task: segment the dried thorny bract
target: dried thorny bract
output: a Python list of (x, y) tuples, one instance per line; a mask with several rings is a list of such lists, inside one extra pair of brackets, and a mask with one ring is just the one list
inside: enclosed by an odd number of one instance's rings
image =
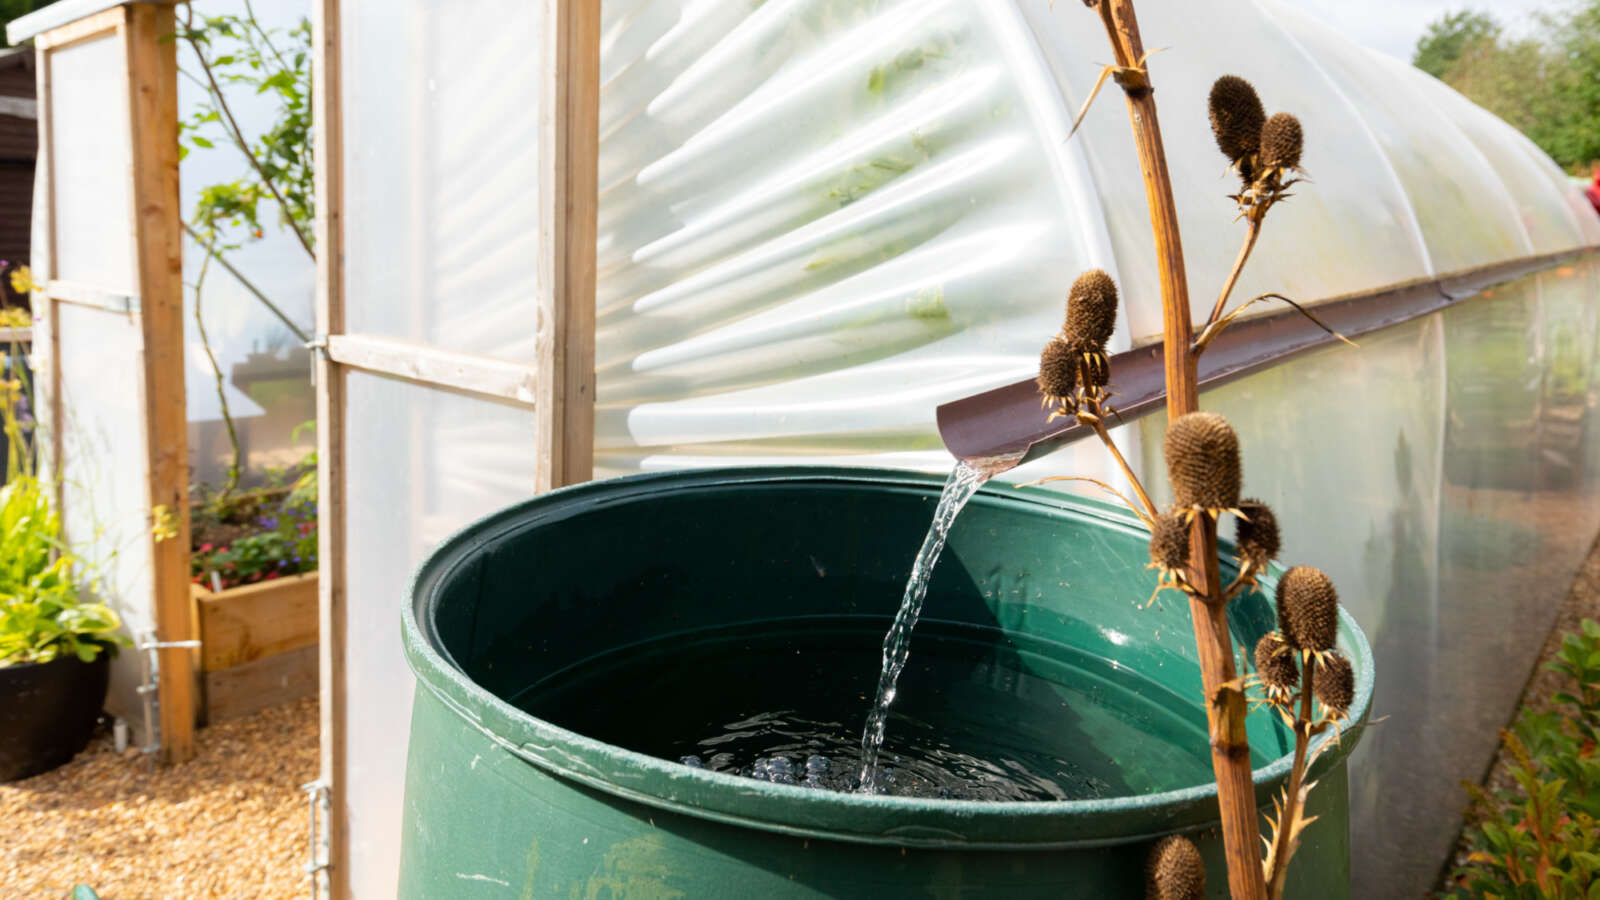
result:
[(1244, 215), (1257, 226), (1273, 205), (1289, 196), (1288, 189), (1300, 180), (1295, 176), (1299, 173), (1304, 140), (1301, 122), (1292, 114), (1280, 112), (1273, 115), (1262, 124), (1251, 174), (1243, 191), (1236, 198)]
[(1147, 861), (1146, 900), (1202, 900), (1207, 892), (1204, 863), (1197, 847), (1187, 838), (1180, 835), (1170, 835), (1158, 841), (1152, 848)]
[(1254, 574), (1265, 569), (1270, 562), (1277, 558), (1281, 546), (1280, 533), (1275, 515), (1265, 503), (1257, 499), (1249, 498), (1240, 501), (1239, 505), (1242, 515), (1236, 519), (1235, 540), (1242, 577), (1253, 579)]
[(1081, 341), (1074, 344), (1081, 360), (1080, 380), (1086, 392), (1093, 394), (1098, 399), (1104, 399), (1104, 389), (1109, 382), (1110, 374), (1109, 360), (1104, 351), (1103, 345), (1098, 347)]
[(1236, 510), (1239, 505), (1241, 470), (1237, 435), (1225, 418), (1215, 413), (1198, 411), (1184, 414), (1169, 425), (1164, 440), (1164, 454), (1178, 507), (1186, 511), (1207, 511), (1214, 517), (1222, 512)]
[(1052, 338), (1041, 354), (1040, 371), (1036, 381), (1044, 404), (1052, 408), (1051, 418), (1075, 415), (1086, 408), (1090, 415), (1099, 416), (1098, 404), (1106, 398), (1104, 388), (1109, 380), (1109, 362), (1105, 355), (1083, 341), (1058, 337)]
[(1257, 643), (1254, 652), (1255, 665), (1262, 685), (1271, 701), (1286, 703), (1300, 684), (1300, 673), (1296, 660), (1297, 654), (1284, 640), (1281, 634), (1275, 631), (1265, 634)]
[(1212, 129), (1220, 151), (1237, 167), (1246, 187), (1253, 181), (1254, 157), (1257, 151), (1266, 117), (1262, 104), (1253, 86), (1244, 78), (1233, 75), (1223, 75), (1213, 84), (1209, 97), (1209, 112)]
[(1099, 269), (1093, 269), (1080, 274), (1070, 289), (1062, 335), (1070, 341), (1075, 340), (1103, 353), (1114, 330), (1117, 316), (1118, 293), (1115, 283), (1107, 273)]
[(1190, 553), (1190, 530), (1182, 516), (1169, 512), (1156, 517), (1151, 526), (1151, 535), (1149, 544), (1150, 560), (1149, 567), (1158, 571), (1158, 583), (1151, 600), (1164, 588), (1184, 589), (1186, 582), (1185, 572)]
[(1297, 566), (1287, 571), (1278, 582), (1276, 598), (1279, 626), (1289, 644), (1297, 649), (1317, 652), (1330, 650), (1334, 646), (1338, 621), (1338, 604), (1337, 593), (1330, 579), (1321, 570), (1308, 566)]
[(1341, 718), (1347, 716), (1354, 697), (1354, 673), (1352, 665), (1344, 655), (1335, 650), (1321, 655), (1313, 676), (1313, 688), (1316, 699), (1324, 708), (1325, 713)]

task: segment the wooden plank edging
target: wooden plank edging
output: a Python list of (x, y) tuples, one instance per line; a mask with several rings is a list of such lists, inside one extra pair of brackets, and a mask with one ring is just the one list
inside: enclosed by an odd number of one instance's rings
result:
[(192, 585), (201, 647), (201, 667), (210, 673), (318, 644), (318, 574), (307, 573), (214, 592), (199, 585)]

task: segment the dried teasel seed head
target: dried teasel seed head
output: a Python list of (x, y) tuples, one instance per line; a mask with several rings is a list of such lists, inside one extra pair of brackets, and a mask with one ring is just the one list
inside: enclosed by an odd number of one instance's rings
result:
[(1303, 134), (1301, 124), (1295, 116), (1287, 113), (1277, 113), (1267, 120), (1261, 129), (1259, 159), (1263, 168), (1277, 168), (1292, 169), (1298, 167), (1303, 147)]
[(1208, 96), (1211, 125), (1219, 148), (1230, 161), (1238, 162), (1257, 151), (1266, 117), (1262, 104), (1254, 88), (1247, 80), (1235, 75), (1224, 75), (1215, 81)]
[(1241, 478), (1241, 471), (1237, 436), (1229, 423), (1219, 414), (1201, 411), (1186, 414), (1169, 424), (1164, 441), (1164, 454), (1177, 505), (1183, 508), (1228, 509), (1238, 507)]
[(1117, 315), (1118, 293), (1115, 283), (1107, 273), (1099, 269), (1092, 269), (1079, 276), (1070, 289), (1065, 317), (1064, 334), (1067, 339), (1081, 341), (1098, 350), (1103, 350), (1114, 329)]
[(1318, 651), (1331, 649), (1335, 642), (1338, 620), (1338, 599), (1333, 583), (1321, 570), (1308, 566), (1297, 566), (1287, 571), (1279, 581), (1276, 596), (1278, 624), (1285, 638), (1293, 648)]
[(1169, 570), (1183, 570), (1187, 565), (1190, 551), (1189, 528), (1181, 516), (1171, 513), (1166, 513), (1156, 517), (1152, 526), (1149, 546), (1151, 563), (1156, 567)]
[(1335, 650), (1319, 656), (1313, 675), (1313, 690), (1316, 698), (1326, 710), (1340, 716), (1347, 716), (1354, 697), (1354, 674), (1352, 665), (1346, 657)]
[(1278, 632), (1269, 632), (1258, 641), (1254, 651), (1255, 666), (1263, 684), (1271, 693), (1280, 694), (1291, 692), (1298, 686), (1300, 680), (1295, 651), (1290, 648)]
[(1170, 835), (1158, 841), (1152, 848), (1147, 861), (1147, 900), (1203, 900), (1206, 892), (1204, 863), (1198, 849), (1189, 839), (1179, 835)]
[(1071, 343), (1058, 339), (1052, 339), (1041, 353), (1040, 366), (1037, 382), (1040, 392), (1048, 397), (1062, 398), (1071, 395), (1078, 383), (1080, 355)]
[(1239, 508), (1245, 516), (1236, 520), (1235, 539), (1240, 559), (1249, 562), (1259, 569), (1264, 568), (1271, 560), (1276, 559), (1281, 548), (1280, 532), (1274, 513), (1265, 503), (1257, 499), (1249, 498), (1240, 501)]

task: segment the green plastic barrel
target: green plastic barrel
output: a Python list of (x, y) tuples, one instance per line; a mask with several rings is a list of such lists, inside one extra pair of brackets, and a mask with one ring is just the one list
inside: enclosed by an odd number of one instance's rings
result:
[[(1143, 528), (1122, 511), (1038, 490), (985, 487), (959, 516), (934, 576), (889, 727), (888, 752), (913, 725), (998, 746), (1049, 742), (1084, 795), (1064, 800), (997, 802), (831, 792), (698, 769), (651, 753), (679, 719), (725, 704), (832, 703), (843, 726), (858, 734), (877, 675), (880, 643), (941, 490), (939, 478), (861, 469), (757, 468), (650, 474), (557, 490), (478, 521), (443, 544), (418, 570), (404, 614), (405, 651), (418, 680), (409, 745), (400, 879), (403, 898), (955, 898), (1142, 897), (1144, 856), (1152, 840), (1177, 831), (1193, 837), (1206, 857), (1211, 896), (1227, 893), (1198, 671), (1187, 604), (1168, 594), (1146, 609), (1153, 585)], [(1290, 896), (1348, 897), (1349, 827), (1345, 760), (1362, 730), (1353, 726), (1317, 760), (1311, 825), (1290, 872)], [(1267, 811), (1289, 768), (1290, 738), (1269, 711), (1257, 709), (1250, 721), (1258, 800)], [(1229, 615), (1237, 648), (1249, 648), (1274, 623), (1270, 598), (1263, 592), (1234, 600)], [(1339, 639), (1358, 672), (1353, 722), (1363, 723), (1372, 694), (1372, 658), (1363, 634), (1345, 617)], [(819, 659), (827, 677), (796, 677), (797, 666)], [(727, 677), (730, 658), (756, 677)]]

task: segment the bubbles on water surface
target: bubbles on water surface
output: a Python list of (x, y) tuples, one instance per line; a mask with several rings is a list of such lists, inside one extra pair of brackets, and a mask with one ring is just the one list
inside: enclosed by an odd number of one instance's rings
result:
[[(838, 792), (859, 792), (860, 747), (847, 723), (810, 721), (788, 709), (746, 717), (727, 724), (718, 732), (694, 742), (696, 752), (680, 754), (678, 761), (687, 766), (778, 784)], [(1041, 754), (1027, 760), (1007, 758), (987, 759), (958, 751), (939, 741), (935, 734), (906, 725), (912, 740), (884, 754), (875, 792), (910, 797), (987, 801), (1038, 801), (1080, 799), (1104, 796), (1111, 787), (1087, 774), (1069, 761)]]

